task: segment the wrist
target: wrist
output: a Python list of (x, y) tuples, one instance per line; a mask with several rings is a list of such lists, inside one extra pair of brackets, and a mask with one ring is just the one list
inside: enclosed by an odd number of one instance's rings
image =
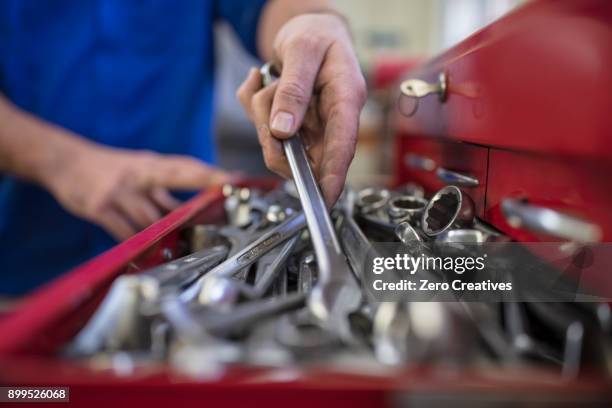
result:
[(33, 160), (32, 167), (34, 181), (38, 183), (54, 194), (57, 190), (59, 185), (64, 183), (65, 179), (70, 179), (75, 170), (78, 171), (79, 163), (83, 162), (84, 158), (91, 149), (90, 143), (62, 129), (52, 127), (48, 130), (50, 134), (43, 153), (35, 160)]

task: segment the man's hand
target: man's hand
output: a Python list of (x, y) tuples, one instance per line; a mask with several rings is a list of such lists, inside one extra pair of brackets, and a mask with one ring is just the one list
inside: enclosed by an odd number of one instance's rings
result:
[(238, 91), (238, 97), (256, 127), (266, 164), (271, 170), (285, 177), (291, 176), (280, 140), (293, 136), (301, 128), (315, 175), (318, 179), (328, 206), (335, 202), (343, 189), (348, 169), (355, 152), (360, 112), (365, 102), (366, 88), (345, 22), (337, 15), (330, 13), (301, 14), (291, 19), (279, 30), (274, 42), (275, 62), (282, 72), (280, 80), (272, 86), (261, 90), (261, 78), (257, 69), (252, 69), (247, 78)]
[(170, 195), (169, 190), (196, 190), (231, 181), (227, 173), (208, 166), (196, 159), (184, 156), (165, 156), (145, 151), (132, 151), (108, 148), (88, 141), (70, 131), (43, 121), (16, 107), (0, 94), (0, 172), (7, 172), (23, 179), (38, 183), (51, 192), (64, 207), (72, 213), (100, 225), (116, 238), (122, 240), (156, 221), (166, 212), (176, 207), (179, 203)]
[(113, 149), (100, 146), (88, 145), (81, 148), (66, 165), (59, 166), (53, 174), (49, 174), (44, 184), (67, 210), (102, 227), (118, 240), (123, 240), (158, 220), (167, 212), (175, 208), (180, 203), (170, 195), (169, 190), (195, 190), (229, 181), (228, 174), (187, 156), (166, 156), (146, 151), (134, 151)]

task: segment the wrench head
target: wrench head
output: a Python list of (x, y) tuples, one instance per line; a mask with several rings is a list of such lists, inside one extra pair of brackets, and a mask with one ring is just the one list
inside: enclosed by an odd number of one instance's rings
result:
[(311, 312), (321, 323), (325, 328), (339, 334), (342, 339), (352, 342), (354, 341), (351, 331), (349, 315), (358, 310), (362, 302), (362, 294), (360, 289), (354, 281), (350, 280), (340, 280), (336, 281), (329, 281), (324, 284), (318, 283), (312, 290), (308, 299), (308, 307)]
[(198, 299), (200, 304), (204, 305), (213, 306), (220, 309), (231, 309), (239, 300), (241, 293), (239, 284), (233, 279), (221, 276), (211, 276), (210, 279), (203, 281)]

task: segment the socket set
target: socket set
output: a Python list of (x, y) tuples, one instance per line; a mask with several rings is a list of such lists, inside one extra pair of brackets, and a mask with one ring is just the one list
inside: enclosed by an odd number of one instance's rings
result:
[(116, 370), (136, 364), (167, 364), (171, 369), (198, 378), (215, 375), (231, 366), (288, 367), (319, 365), (368, 374), (377, 369), (401, 368), (420, 363), (472, 367), (544, 366), (570, 379), (592, 369), (609, 376), (612, 365), (612, 315), (609, 303), (533, 302), (378, 302), (362, 287), (367, 273), (362, 255), (372, 251), (373, 242), (392, 242), (404, 247), (408, 253), (426, 250), (435, 253), (438, 243), (481, 243), (508, 240), (502, 234), (475, 218), (473, 202), (461, 189), (450, 185), (428, 196), (421, 186), (411, 183), (392, 190), (382, 188), (346, 189), (330, 213), (347, 274), (338, 275), (338, 264), (331, 267), (331, 278), (323, 275), (294, 183), (287, 182), (270, 191), (230, 186), (223, 189), (226, 224), (194, 224), (185, 233), (189, 254), (138, 273), (118, 276), (88, 322), (61, 351), (62, 357), (100, 364), (108, 363)]

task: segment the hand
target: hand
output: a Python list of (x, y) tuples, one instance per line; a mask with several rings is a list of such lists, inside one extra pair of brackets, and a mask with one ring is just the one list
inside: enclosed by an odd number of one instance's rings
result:
[(288, 21), (277, 34), (274, 46), (277, 64), (282, 72), (280, 79), (274, 85), (261, 89), (261, 78), (258, 70), (253, 68), (236, 94), (257, 129), (259, 139), (267, 167), (285, 177), (290, 177), (291, 173), (280, 140), (293, 136), (301, 128), (310, 160), (328, 206), (335, 202), (343, 189), (348, 169), (355, 152), (360, 112), (365, 102), (366, 86), (352, 47), (350, 35), (344, 21), (338, 15), (321, 13), (300, 15)]
[(161, 155), (146, 151), (134, 151), (114, 149), (89, 144), (81, 147), (74, 154), (72, 160), (49, 174), (44, 184), (67, 210), (102, 227), (118, 240), (123, 240), (158, 220), (163, 214), (176, 208), (180, 203), (170, 195), (169, 190), (196, 190), (229, 181), (229, 174), (209, 166), (196, 159), (185, 156)]

